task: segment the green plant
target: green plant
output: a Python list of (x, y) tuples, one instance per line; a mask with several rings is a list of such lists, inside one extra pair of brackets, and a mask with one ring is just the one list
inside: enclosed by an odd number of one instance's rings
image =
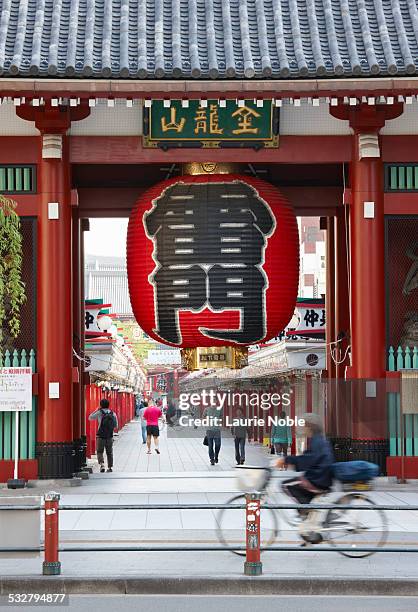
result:
[(22, 236), (20, 226), (20, 218), (16, 211), (16, 204), (13, 200), (0, 195), (0, 347), (3, 343), (6, 320), (11, 337), (16, 338), (20, 331), (20, 309), (26, 299), (25, 292), (25, 286), (21, 278), (22, 256)]

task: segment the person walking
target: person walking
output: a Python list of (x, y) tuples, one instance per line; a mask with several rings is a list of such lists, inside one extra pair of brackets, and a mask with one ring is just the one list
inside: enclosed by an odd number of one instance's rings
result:
[[(274, 447), (275, 453), (285, 458), (288, 454), (288, 447), (290, 447), (292, 442), (292, 435), (290, 427), (284, 423), (280, 424), (279, 423), (272, 426), (271, 437), (271, 441)], [(280, 414), (280, 421), (286, 421), (286, 414), (284, 410)]]
[(211, 466), (217, 464), (219, 460), (219, 454), (221, 446), (221, 429), (220, 425), (222, 421), (222, 411), (217, 409), (215, 406), (208, 406), (203, 413), (203, 418), (209, 417), (209, 425), (206, 431), (206, 436), (208, 444), (208, 449), (210, 462)]
[(144, 417), (144, 412), (148, 405), (148, 403), (146, 400), (142, 400), (142, 405), (138, 411), (138, 417), (140, 422), (142, 439), (142, 443), (146, 445), (147, 439), (147, 423)]
[(147, 440), (146, 438), (147, 446), (147, 454), (151, 454), (151, 437), (153, 437), (154, 441), (155, 450), (157, 454), (160, 454), (159, 445), (159, 419), (162, 418), (162, 412), (160, 408), (156, 405), (150, 405), (145, 408), (143, 417), (146, 422)]
[(237, 465), (243, 465), (245, 462), (245, 446), (248, 430), (247, 426), (242, 424), (243, 418), (243, 413), (241, 409), (236, 410), (236, 415), (235, 419), (239, 420), (240, 424), (232, 426), (232, 435), (234, 436), (235, 452), (235, 456)]
[(168, 404), (166, 412), (166, 422), (168, 426), (173, 427), (174, 427), (175, 424), (174, 419), (176, 415), (176, 408), (174, 403), (171, 399), (169, 402), (168, 400)]
[(139, 418), (139, 412), (143, 406), (143, 398), (142, 400), (141, 396), (137, 395), (135, 399), (135, 417), (138, 418)]
[(106, 451), (107, 463), (107, 472), (113, 472), (113, 436), (114, 430), (118, 428), (118, 422), (116, 414), (109, 408), (109, 401), (106, 399), (101, 399), (99, 408), (88, 416), (89, 421), (98, 420), (98, 428), (96, 436), (96, 441), (97, 457), (100, 468), (100, 472), (105, 472), (104, 455), (104, 451)]

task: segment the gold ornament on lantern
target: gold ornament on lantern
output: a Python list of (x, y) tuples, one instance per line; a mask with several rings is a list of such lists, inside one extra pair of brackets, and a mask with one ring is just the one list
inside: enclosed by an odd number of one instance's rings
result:
[(213, 162), (207, 161), (209, 162), (190, 162), (183, 164), (182, 171), (182, 175), (194, 175), (217, 174), (230, 174), (239, 173), (243, 171), (242, 165), (234, 163), (221, 163)]
[(181, 349), (182, 367), (189, 371), (207, 369), (219, 369), (223, 368), (240, 369), (248, 364), (248, 349), (245, 347), (237, 347), (228, 346), (224, 347), (209, 347), (187, 348)]

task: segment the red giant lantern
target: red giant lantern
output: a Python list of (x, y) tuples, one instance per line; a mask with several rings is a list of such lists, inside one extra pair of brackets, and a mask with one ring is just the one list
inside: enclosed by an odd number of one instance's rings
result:
[(229, 174), (182, 176), (161, 182), (145, 192), (137, 202), (129, 222), (127, 248), (127, 263), (130, 295), (133, 311), (140, 327), (156, 340), (176, 347), (243, 346), (266, 341), (281, 332), (292, 316), (297, 298), (299, 263), (299, 244), (297, 224), (294, 213), (276, 187), (256, 178)]

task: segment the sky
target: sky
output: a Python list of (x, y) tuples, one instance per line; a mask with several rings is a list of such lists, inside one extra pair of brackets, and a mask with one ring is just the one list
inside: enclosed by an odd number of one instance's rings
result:
[(126, 238), (128, 218), (109, 218), (107, 219), (90, 219), (90, 231), (84, 233), (85, 239), (85, 253), (89, 255), (126, 257)]

